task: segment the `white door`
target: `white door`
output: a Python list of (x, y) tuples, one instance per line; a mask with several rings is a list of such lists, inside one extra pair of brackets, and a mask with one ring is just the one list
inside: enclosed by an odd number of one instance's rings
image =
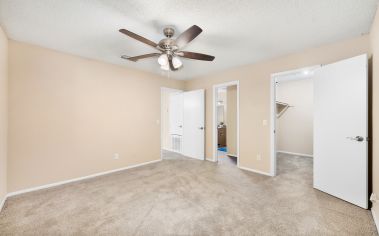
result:
[(182, 154), (189, 157), (204, 160), (204, 137), (205, 129), (204, 125), (205, 115), (205, 109), (204, 90), (196, 90), (182, 93), (183, 95), (183, 145)]
[(182, 126), (183, 128), (183, 94), (181, 93), (173, 93), (175, 94), (170, 94), (169, 116), (170, 124), (170, 135), (176, 135), (181, 136), (183, 131)]
[(368, 146), (367, 142), (368, 130), (368, 102), (367, 55), (363, 55), (345, 60), (329, 65), (323, 66), (315, 72), (314, 83), (314, 188), (318, 189), (322, 191), (364, 208), (368, 208)]

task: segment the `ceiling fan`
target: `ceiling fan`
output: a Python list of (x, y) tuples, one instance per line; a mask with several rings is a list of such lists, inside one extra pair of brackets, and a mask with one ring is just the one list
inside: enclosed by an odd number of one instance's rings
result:
[(191, 59), (207, 61), (213, 61), (215, 57), (206, 54), (184, 51), (180, 50), (199, 35), (202, 31), (202, 29), (196, 25), (193, 25), (174, 39), (172, 38), (175, 34), (175, 30), (170, 27), (163, 28), (163, 32), (166, 38), (160, 40), (158, 44), (152, 41), (134, 33), (125, 29), (120, 29), (119, 32), (148, 45), (158, 50), (159, 52), (130, 57), (125, 55), (121, 56), (121, 58), (136, 62), (141, 59), (149, 58), (154, 57), (158, 57), (158, 62), (161, 67), (161, 69), (166, 70), (176, 71), (181, 68), (183, 64), (179, 57), (187, 58)]

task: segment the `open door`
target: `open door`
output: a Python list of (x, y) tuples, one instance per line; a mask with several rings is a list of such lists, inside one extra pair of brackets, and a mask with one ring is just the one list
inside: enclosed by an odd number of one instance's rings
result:
[(171, 145), (171, 150), (180, 153), (182, 152), (182, 147), (183, 125), (183, 95), (181, 91), (180, 93), (178, 93), (170, 94), (169, 116)]
[(182, 93), (183, 99), (183, 145), (182, 154), (189, 157), (204, 160), (204, 147), (205, 149), (204, 141), (204, 137), (205, 129), (204, 125), (205, 119), (205, 110), (204, 103), (205, 105), (204, 94), (204, 90), (195, 90), (191, 91)]
[(173, 135), (182, 135), (183, 121), (183, 93), (177, 93), (175, 94), (171, 94), (170, 97), (170, 112), (169, 116), (170, 124), (170, 134)]
[(315, 72), (314, 83), (314, 188), (322, 191), (364, 208), (368, 208), (368, 145), (367, 141), (368, 131), (368, 88), (367, 55), (362, 55), (332, 64), (323, 66)]

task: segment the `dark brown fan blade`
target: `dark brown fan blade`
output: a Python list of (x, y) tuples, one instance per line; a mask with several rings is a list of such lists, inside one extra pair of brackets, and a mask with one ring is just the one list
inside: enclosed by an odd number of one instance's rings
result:
[(181, 34), (176, 38), (176, 43), (179, 49), (183, 47), (190, 42), (199, 35), (202, 31), (202, 29), (196, 25), (194, 25), (188, 29)]
[(124, 56), (126, 55), (121, 56), (121, 58), (136, 62), (137, 61), (141, 59), (153, 57), (162, 55), (160, 54), (162, 53), (149, 53), (151, 54), (146, 54), (138, 56), (132, 57)]
[(169, 63), (169, 64), (171, 71), (174, 71), (179, 70), (175, 68), (172, 61), (172, 56), (170, 56), (168, 57)]
[(211, 61), (212, 61), (216, 58), (213, 56), (200, 53), (191, 52), (185, 51), (179, 51), (181, 52), (177, 52), (176, 55), (186, 58), (198, 60)]
[(149, 45), (155, 48), (157, 48), (158, 44), (157, 44), (150, 40), (143, 37), (132, 32), (125, 29), (121, 29), (118, 31), (124, 34), (141, 42)]

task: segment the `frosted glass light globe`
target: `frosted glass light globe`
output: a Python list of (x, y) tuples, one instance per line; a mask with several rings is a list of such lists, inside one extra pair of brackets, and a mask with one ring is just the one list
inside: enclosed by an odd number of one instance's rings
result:
[(158, 63), (162, 66), (168, 65), (168, 59), (166, 54), (161, 54), (163, 55), (159, 56), (158, 61)]
[(181, 60), (177, 57), (173, 57), (172, 61), (173, 63), (174, 68), (176, 69), (181, 67), (182, 65), (182, 64)]

